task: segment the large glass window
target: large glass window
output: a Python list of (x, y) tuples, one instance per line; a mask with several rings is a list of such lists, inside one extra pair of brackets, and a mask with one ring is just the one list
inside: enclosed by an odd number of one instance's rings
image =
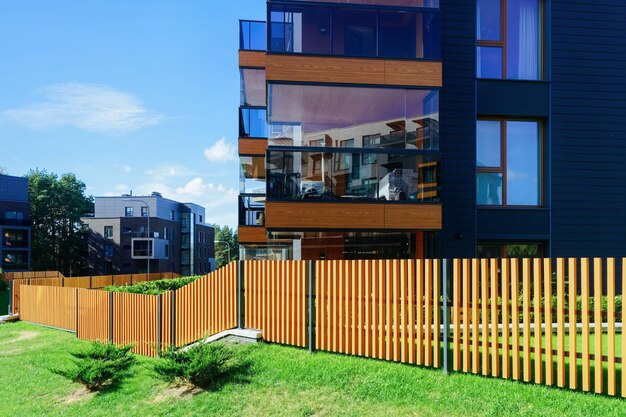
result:
[(15, 230), (5, 229), (2, 238), (2, 246), (10, 248), (28, 248), (28, 231), (24, 230)]
[(536, 258), (544, 256), (544, 244), (541, 242), (510, 242), (506, 243), (485, 241), (479, 241), (477, 245), (477, 258)]
[(539, 0), (477, 0), (477, 78), (501, 78), (523, 80), (537, 80), (541, 78), (542, 32), (542, 12), (543, 2)]
[[(269, 87), (269, 112), (270, 136), (269, 145), (274, 146), (320, 146), (314, 144), (322, 142), (328, 147), (339, 147), (343, 141), (353, 139), (354, 147), (389, 148), (428, 150), (438, 149), (439, 135), (439, 90), (307, 85), (277, 84), (271, 83)], [(374, 141), (372, 135), (379, 135)]]
[(355, 8), (270, 4), (269, 47), (271, 52), (317, 54), (328, 55), (425, 59), (440, 59), (440, 25), (438, 12), (382, 10)]
[(376, 156), (363, 164), (363, 152), (347, 151), (342, 152), (339, 148), (325, 150), (321, 148), (308, 151), (299, 150), (268, 150), (269, 199), (288, 200), (331, 200), (358, 201), (368, 200), (377, 201), (432, 202), (439, 200), (439, 166), (438, 157), (435, 153), (419, 154), (410, 152), (400, 153), (390, 153), (379, 150), (370, 152)]
[(239, 225), (248, 226), (265, 226), (265, 195), (239, 195)]
[(506, 206), (542, 206), (542, 155), (541, 124), (535, 121), (497, 120), (478, 120), (477, 125), (477, 205)]

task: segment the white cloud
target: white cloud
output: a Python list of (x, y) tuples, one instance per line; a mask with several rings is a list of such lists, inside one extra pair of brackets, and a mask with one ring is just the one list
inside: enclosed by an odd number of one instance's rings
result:
[(180, 165), (165, 164), (145, 171), (145, 174), (152, 178), (151, 179), (159, 181), (163, 181), (171, 178), (195, 175), (193, 171), (186, 166)]
[(223, 137), (207, 149), (204, 150), (204, 154), (208, 161), (213, 162), (226, 162), (233, 161), (237, 160), (237, 147), (227, 142), (225, 137)]
[(5, 110), (0, 113), (5, 117), (17, 123), (30, 128), (46, 128), (70, 126), (86, 131), (122, 133), (156, 125), (162, 122), (166, 117), (162, 114), (146, 109), (138, 98), (128, 93), (107, 86), (99, 85), (75, 83), (64, 83), (43, 88), (44, 101), (19, 108)]
[(122, 172), (126, 173), (130, 173), (132, 170), (132, 168), (131, 167), (127, 165), (122, 165), (124, 166), (120, 166), (122, 167), (120, 168)]

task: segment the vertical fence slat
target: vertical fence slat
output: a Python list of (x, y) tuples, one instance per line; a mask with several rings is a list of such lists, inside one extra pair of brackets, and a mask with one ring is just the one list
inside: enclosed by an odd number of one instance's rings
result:
[(396, 258), (392, 261), (393, 279), (393, 299), (392, 303), (393, 307), (393, 317), (392, 321), (393, 329), (391, 340), (393, 347), (393, 361), (400, 361), (399, 330), (399, 304), (400, 300), (399, 289), (399, 277), (400, 273), (399, 268), (399, 262)]
[(531, 332), (530, 325), (531, 321), (530, 312), (530, 302), (531, 298), (530, 287), (530, 259), (523, 259), (522, 279), (523, 283), (523, 301), (522, 312), (523, 320), (522, 318), (523, 326), (523, 378), (524, 382), (531, 382), (531, 348), (530, 344), (531, 340)]
[(535, 326), (534, 331), (534, 353), (535, 375), (535, 384), (542, 384), (542, 316), (541, 310), (542, 302), (542, 279), (541, 260), (537, 258), (533, 260), (534, 272), (534, 322)]
[(488, 293), (488, 259), (481, 259), (481, 314), (482, 336), (482, 375), (486, 376), (489, 375), (489, 318), (488, 314), (489, 310), (488, 304), (489, 300)]
[(582, 327), (582, 387), (583, 391), (590, 391), (590, 350), (589, 302), (589, 282), (590, 278), (589, 261), (588, 257), (581, 259), (581, 289), (582, 305), (581, 309)]
[(512, 293), (516, 295), (517, 294), (517, 290), (510, 291), (510, 259), (501, 259), (501, 288), (502, 294), (501, 298), (502, 302), (501, 310), (502, 314), (502, 378), (506, 379), (510, 378), (510, 339), (509, 341), (510, 327), (509, 298)]
[(363, 357), (364, 351), (364, 331), (365, 327), (364, 310), (364, 282), (365, 278), (364, 261), (360, 259), (357, 263), (357, 277), (358, 281), (357, 308), (358, 315), (357, 316), (358, 331), (357, 346), (357, 350), (356, 354)]
[(607, 324), (608, 328), (607, 341), (607, 393), (612, 396), (616, 395), (616, 365), (615, 361), (616, 357), (615, 352), (615, 258), (608, 258), (606, 267), (607, 271)]
[(602, 262), (602, 258), (594, 258), (594, 342), (595, 371), (594, 382), (594, 390), (596, 394), (601, 394), (603, 390), (603, 362), (602, 358), (603, 354), (602, 331), (603, 326), (602, 313), (603, 273)]
[(470, 300), (470, 280), (469, 276), (470, 272), (470, 259), (463, 259), (462, 263), (463, 289), (463, 304), (462, 308), (463, 326), (463, 372), (470, 372), (470, 325), (471, 321)]
[(386, 305), (385, 334), (385, 338), (386, 342), (385, 347), (385, 360), (392, 360), (393, 356), (392, 345), (392, 316), (391, 318), (392, 310), (392, 296), (393, 284), (391, 281), (393, 277), (391, 269), (391, 261), (385, 261), (386, 273), (386, 281), (385, 279), (386, 290), (385, 307)]
[(495, 377), (499, 376), (500, 369), (499, 364), (498, 329), (498, 259), (491, 259), (490, 271), (491, 281), (491, 301), (490, 299), (491, 322), (491, 375)]
[(429, 259), (425, 261), (425, 310), (426, 308), (425, 317), (425, 358), (424, 363), (427, 367), (432, 365), (432, 301), (431, 299), (432, 295), (433, 273), (433, 261)]
[(512, 339), (512, 377), (515, 381), (520, 379), (520, 348), (519, 343), (520, 339), (519, 310), (519, 259), (511, 259), (510, 263), (511, 269), (511, 297)]
[(452, 300), (453, 318), (452, 316), (453, 330), (453, 370), (457, 372), (460, 368), (460, 338), (461, 318), (461, 314), (460, 285), (460, 260), (455, 258), (453, 262), (452, 285), (453, 289)]
[(544, 307), (545, 329), (545, 381), (546, 385), (550, 386), (554, 384), (553, 377), (553, 364), (552, 341), (553, 332), (552, 331), (553, 320), (552, 309), (552, 272), (551, 259), (543, 259), (544, 283)]
[(407, 278), (408, 302), (408, 363), (415, 364), (415, 349), (416, 351), (415, 340), (415, 260), (411, 260), (408, 264)]
[(556, 290), (557, 294), (557, 386), (561, 388), (565, 387), (565, 316), (565, 305), (564, 301), (565, 291), (564, 279), (565, 275), (563, 258), (557, 258), (557, 286)]
[(479, 273), (479, 261), (473, 258), (472, 263), (472, 337), (473, 341), (472, 354), (472, 371), (475, 375), (479, 373), (479, 313), (480, 311), (479, 285), (480, 280)]
[(576, 258), (568, 258), (568, 279), (569, 301), (568, 303), (569, 327), (568, 335), (569, 339), (569, 385), (570, 389), (575, 390), (577, 386), (577, 332), (576, 328), (577, 324), (577, 301), (577, 281), (578, 277), (577, 262)]
[(424, 266), (425, 262), (421, 259), (416, 260), (416, 300), (417, 304), (416, 311), (416, 364), (421, 366), (424, 362), (424, 355), (423, 351), (424, 347), (423, 343), (424, 323)]
[(434, 281), (433, 286), (433, 308), (434, 312), (433, 317), (433, 351), (434, 349), (433, 358), (433, 366), (439, 369), (441, 360), (441, 349), (440, 345), (441, 333), (441, 313), (439, 301), (442, 294), (441, 281), (442, 283), (441, 274), (442, 271), (441, 266), (441, 260), (437, 260), (433, 262), (433, 277)]

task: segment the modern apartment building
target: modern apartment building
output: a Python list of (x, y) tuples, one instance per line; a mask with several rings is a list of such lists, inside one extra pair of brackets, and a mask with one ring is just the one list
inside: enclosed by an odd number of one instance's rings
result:
[(30, 205), (28, 195), (28, 178), (0, 175), (0, 231), (1, 241), (0, 250), (1, 268), (6, 272), (25, 271), (30, 270), (31, 231), (30, 220)]
[(339, 0), (330, 1), (268, 0), (266, 21), (241, 21), (239, 61), (241, 79), (239, 236), (242, 258), (347, 259), (382, 258), (533, 256), (623, 256), (626, 251), (626, 3), (621, 0), (594, 2), (545, 0)]
[(91, 273), (95, 275), (104, 274), (123, 274), (153, 272), (174, 272), (185, 276), (190, 275), (205, 274), (215, 269), (214, 240), (214, 228), (206, 224), (205, 208), (192, 203), (180, 203), (163, 197), (155, 191), (151, 196), (141, 196), (125, 195), (113, 197), (95, 197), (95, 212), (93, 217), (86, 217), (81, 219), (89, 228), (89, 260)]

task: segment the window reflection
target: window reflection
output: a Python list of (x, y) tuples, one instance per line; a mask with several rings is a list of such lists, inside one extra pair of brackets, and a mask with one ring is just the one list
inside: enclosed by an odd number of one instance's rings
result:
[(373, 152), (375, 163), (370, 157), (367, 164), (362, 163), (364, 152), (314, 151), (303, 152), (298, 150), (269, 150), (268, 180), (269, 192), (268, 199), (313, 200), (365, 200), (419, 202), (431, 202), (439, 200), (439, 164), (437, 155), (421, 155), (406, 153), (401, 154)]
[(270, 14), (270, 52), (277, 52), (366, 57), (408, 58), (419, 59), (440, 59), (440, 28), (439, 13), (433, 12), (396, 11), (355, 8), (330, 7), (295, 5), (269, 4)]
[(368, 147), (375, 148), (421, 149), (434, 150), (439, 147), (439, 90), (382, 88), (281, 84), (271, 83), (269, 87), (269, 112), (270, 146), (320, 146), (314, 144), (321, 143), (327, 147), (340, 147), (343, 141), (352, 139), (356, 148)]

